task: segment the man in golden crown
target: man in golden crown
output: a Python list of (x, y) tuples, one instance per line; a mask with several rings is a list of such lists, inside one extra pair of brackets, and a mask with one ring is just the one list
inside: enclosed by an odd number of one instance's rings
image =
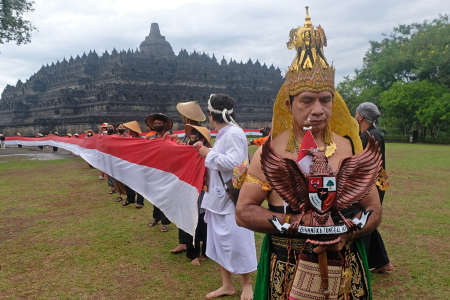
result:
[[(311, 235), (301, 233), (297, 228), (306, 228), (322, 222), (319, 215), (309, 208), (299, 213), (304, 206), (294, 206), (286, 200), (290, 190), (296, 188), (296, 175), (276, 164), (271, 165), (269, 155), (285, 162), (289, 160), (294, 161), (293, 166), (305, 173), (313, 169), (311, 159), (304, 168), (298, 158), (302, 152), (323, 153), (328, 163), (327, 169), (336, 177), (320, 177), (317, 181), (311, 180), (309, 188), (316, 189), (316, 184), (323, 181), (322, 193), (328, 193), (327, 186), (331, 192), (335, 183), (346, 176), (345, 171), (351, 168), (343, 160), (355, 162), (359, 159), (354, 155), (359, 153), (374, 157), (378, 155), (362, 148), (357, 121), (351, 116), (345, 103), (334, 87), (335, 68), (329, 65), (324, 55), (323, 48), (327, 43), (324, 31), (321, 26), (313, 26), (307, 10), (305, 25), (291, 30), (287, 45), (289, 49), (295, 48), (296, 56), (286, 74), (285, 84), (281, 87), (274, 105), (272, 134), (268, 141), (256, 151), (242, 186), (236, 210), (236, 220), (238, 225), (257, 232), (266, 233), (262, 247), (255, 290), (254, 299), (371, 299), (370, 279), (366, 256), (361, 238), (376, 228), (381, 222), (381, 208), (377, 189), (373, 187), (373, 178), (365, 180), (364, 191), (358, 190), (361, 185), (354, 176), (344, 184), (347, 188), (347, 194), (351, 194), (353, 185), (362, 197), (348, 207), (324, 215), (330, 217), (327, 226), (336, 230), (342, 227), (344, 223), (352, 225), (359, 216), (362, 220), (366, 210), (371, 211), (371, 215), (365, 219), (365, 225), (359, 230), (347, 230), (332, 241), (318, 243), (311, 242)], [(328, 271), (327, 284), (330, 293), (324, 296), (324, 288), (322, 268), (317, 262), (323, 252), (328, 263)], [(282, 225), (297, 224), (283, 235), (267, 220), (276, 218)], [(312, 136), (316, 146), (310, 148), (305, 146), (307, 133)], [(373, 160), (372, 173), (376, 173), (381, 163), (379, 158)], [(334, 189), (337, 203), (341, 203), (339, 190)], [(298, 200), (299, 194), (293, 191), (290, 199)], [(284, 180), (289, 183), (279, 188), (272, 183), (278, 182), (282, 185)], [(266, 198), (269, 210), (261, 206)], [(304, 199), (299, 199), (305, 203), (309, 199), (307, 193)], [(276, 176), (271, 175), (271, 169), (278, 172)]]

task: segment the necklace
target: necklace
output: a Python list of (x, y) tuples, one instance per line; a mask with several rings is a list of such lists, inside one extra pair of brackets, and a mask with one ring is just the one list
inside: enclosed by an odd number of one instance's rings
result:
[[(331, 142), (324, 147), (319, 147), (319, 150), (323, 150), (326, 146), (325, 155), (328, 158), (332, 156), (335, 152), (337, 148), (336, 144), (333, 142)], [(299, 154), (301, 143), (299, 143), (295, 135), (294, 136), (294, 144), (297, 154)]]

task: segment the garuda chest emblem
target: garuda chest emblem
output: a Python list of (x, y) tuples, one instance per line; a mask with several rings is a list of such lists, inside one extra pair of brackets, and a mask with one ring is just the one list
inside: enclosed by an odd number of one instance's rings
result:
[[(317, 245), (332, 244), (340, 241), (340, 234), (362, 228), (365, 224), (372, 211), (364, 211), (359, 219), (347, 219), (342, 215), (341, 210), (356, 204), (366, 196), (374, 185), (380, 171), (382, 161), (378, 144), (372, 136), (365, 150), (357, 155), (342, 159), (336, 172), (332, 171), (325, 154), (325, 150), (313, 149), (304, 150), (312, 159), (312, 163), (309, 167), (309, 172), (305, 173), (296, 161), (278, 155), (271, 144), (271, 138), (263, 145), (261, 159), (262, 170), (272, 187), (293, 210), (301, 214), (300, 222), (291, 224), (286, 223), (282, 225), (275, 216), (269, 220), (281, 233), (285, 233), (288, 229), (294, 229), (301, 233), (309, 236), (308, 242)], [(303, 217), (308, 211), (312, 211), (311, 225), (307, 226), (300, 226)], [(340, 216), (341, 220), (336, 226), (331, 217), (332, 212)]]

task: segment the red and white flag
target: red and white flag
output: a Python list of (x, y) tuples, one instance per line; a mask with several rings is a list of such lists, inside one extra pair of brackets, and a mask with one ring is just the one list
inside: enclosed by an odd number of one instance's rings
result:
[(43, 146), (47, 145), (66, 149), (81, 157), (93, 166), (127, 185), (163, 211), (168, 218), (184, 231), (194, 236), (198, 218), (197, 199), (202, 187), (205, 168), (204, 160), (192, 146), (179, 145), (172, 141), (159, 139), (150, 141), (140, 138), (126, 138), (113, 135), (95, 136), (87, 138), (72, 138), (53, 136), (40, 138), (10, 137), (6, 138), (6, 145)]
[(302, 170), (306, 173), (309, 173), (309, 166), (312, 165), (312, 158), (311, 156), (306, 154), (303, 150), (307, 150), (311, 148), (317, 149), (316, 148), (318, 147), (311, 132), (311, 130), (307, 130), (301, 144), (299, 153), (297, 158), (297, 162)]

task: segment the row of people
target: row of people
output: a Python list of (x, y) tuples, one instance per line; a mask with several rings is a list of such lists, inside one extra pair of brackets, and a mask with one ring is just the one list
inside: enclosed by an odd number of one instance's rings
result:
[[(145, 121), (151, 132), (144, 138), (150, 141), (158, 139), (167, 139), (176, 140), (179, 144), (193, 146), (201, 156), (205, 157), (206, 173), (197, 176), (203, 176), (204, 182), (202, 190), (197, 200), (198, 212), (198, 226), (193, 237), (179, 228), (178, 232), (178, 245), (170, 251), (175, 254), (185, 252), (193, 265), (200, 265), (201, 260), (209, 258), (218, 263), (222, 279), (222, 287), (208, 294), (208, 298), (230, 295), (236, 292), (232, 280), (232, 274), (242, 274), (243, 280), (242, 299), (251, 299), (253, 295), (250, 273), (256, 270), (257, 262), (254, 235), (253, 231), (238, 226), (235, 219), (235, 205), (225, 193), (221, 180), (227, 181), (231, 180), (234, 168), (248, 157), (247, 139), (245, 133), (234, 121), (235, 114), (234, 110), (235, 100), (226, 94), (215, 94), (210, 97), (208, 104), (208, 118), (210, 123), (218, 132), (214, 145), (211, 145), (209, 130), (200, 124), (207, 119), (197, 102), (178, 103), (177, 109), (181, 116), (185, 131), (184, 139), (179, 137), (171, 131), (173, 122), (170, 118), (162, 114), (151, 114)], [(119, 182), (108, 175), (108, 184), (118, 195), (115, 201), (122, 201), (122, 205), (127, 206), (136, 202), (136, 208), (141, 208), (144, 204), (143, 197), (125, 185), (123, 190)], [(143, 138), (138, 123), (135, 121), (116, 125), (103, 123), (106, 127), (101, 128), (102, 134), (117, 134), (124, 137)], [(154, 206), (153, 217), (147, 226), (154, 227), (161, 221), (161, 232), (168, 232), (171, 222), (158, 207)], [(122, 198), (125, 193), (127, 198)]]

